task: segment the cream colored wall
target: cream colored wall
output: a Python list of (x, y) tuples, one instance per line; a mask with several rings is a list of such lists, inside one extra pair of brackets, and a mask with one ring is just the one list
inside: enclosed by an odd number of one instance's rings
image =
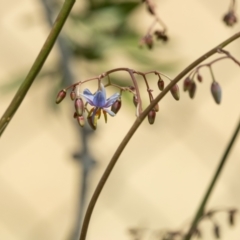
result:
[[(106, 186), (95, 209), (87, 238), (100, 240), (111, 239), (117, 240), (128, 239), (127, 228), (136, 226), (153, 229), (178, 227), (192, 216), (196, 209), (226, 144), (236, 124), (239, 114), (239, 68), (229, 61), (214, 66), (216, 77), (223, 89), (223, 100), (221, 106), (215, 105), (209, 92), (210, 78), (206, 70), (203, 75), (204, 83), (198, 85), (197, 94), (193, 102), (181, 91), (181, 101), (175, 102), (169, 94), (160, 105), (160, 111), (153, 127), (144, 122), (123, 153)], [(49, 109), (49, 88), (46, 81), (40, 84), (35, 83), (1, 139), (0, 154), (0, 240), (45, 240), (66, 239), (73, 225), (80, 170), (77, 165), (71, 158), (71, 153), (79, 146), (72, 122), (71, 103), (67, 101), (57, 107), (59, 111), (51, 113)], [(169, 34), (174, 46), (170, 51), (174, 58), (181, 60), (176, 70), (172, 73), (173, 77), (190, 62), (240, 29), (238, 24), (232, 28), (227, 28), (220, 20), (227, 7), (228, 1), (210, 0), (212, 1), (170, 0), (158, 2), (158, 11), (169, 27)], [(16, 73), (29, 69), (48, 33), (48, 29), (41, 14), (41, 7), (37, 1), (23, 0), (1, 0), (0, 19), (0, 85)], [(109, 119), (107, 126), (101, 120), (95, 136), (90, 143), (92, 154), (100, 161), (93, 172), (90, 187), (90, 196), (110, 158), (135, 119), (133, 107), (131, 112), (124, 104), (117, 117)], [(239, 179), (240, 167), (240, 144), (238, 140), (210, 201), (209, 208), (222, 207), (240, 207), (240, 183)], [(239, 239), (240, 225), (230, 230), (227, 226), (224, 215), (220, 215), (219, 221), (222, 225), (223, 239)], [(12, 91), (9, 95), (1, 95), (0, 112), (3, 113), (13, 96)], [(227, 48), (240, 60), (239, 40)], [(204, 225), (205, 239), (212, 239), (210, 224)], [(46, 64), (50, 66), (57, 55), (55, 50)], [(158, 47), (153, 53), (158, 54)]]

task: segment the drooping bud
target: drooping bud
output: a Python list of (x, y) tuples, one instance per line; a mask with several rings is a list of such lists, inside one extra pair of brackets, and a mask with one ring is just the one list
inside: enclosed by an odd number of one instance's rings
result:
[(135, 94), (133, 97), (133, 102), (135, 106), (136, 108), (138, 104), (137, 96)]
[(157, 83), (158, 85), (159, 90), (162, 91), (164, 88), (164, 81), (161, 79), (159, 79)]
[(191, 84), (192, 80), (188, 77), (184, 80), (183, 86), (183, 90), (186, 91), (188, 90)]
[(70, 96), (71, 100), (75, 100), (76, 98), (76, 93), (73, 89), (70, 94)]
[(148, 114), (148, 120), (149, 124), (153, 125), (151, 124), (153, 124), (155, 120), (156, 114), (155, 110), (151, 110)]
[(64, 89), (62, 90), (58, 93), (55, 103), (56, 101), (56, 104), (58, 104), (65, 98), (66, 94), (66, 90)]
[(180, 99), (180, 95), (179, 88), (177, 84), (175, 84), (170, 90), (172, 95), (174, 98), (174, 99), (178, 101)]
[(202, 82), (202, 77), (198, 72), (197, 76), (197, 80), (200, 82)]
[(77, 116), (77, 120), (80, 126), (83, 127), (85, 123), (84, 117), (82, 116)]
[(117, 99), (111, 107), (111, 111), (115, 113), (115, 114), (120, 110), (122, 103), (121, 105), (121, 101), (119, 98), (118, 101)]
[(162, 40), (163, 42), (167, 42), (169, 38), (168, 37), (165, 32), (166, 31), (156, 30), (154, 33), (157, 39), (158, 40)]
[(232, 226), (235, 224), (235, 216), (237, 212), (238, 211), (234, 209), (232, 210), (231, 210), (227, 213), (229, 214), (228, 217), (228, 221), (231, 227)]
[(220, 227), (216, 224), (214, 224), (214, 228), (213, 231), (214, 235), (218, 240), (220, 237)]
[(82, 115), (84, 111), (84, 104), (82, 99), (81, 98), (77, 98), (75, 101), (75, 105), (74, 103), (76, 112), (78, 115), (78, 116), (82, 116)]
[(214, 81), (213, 83), (212, 81), (211, 88), (211, 92), (214, 99), (217, 104), (220, 104), (221, 100), (221, 97), (222, 93), (220, 85), (219, 86), (218, 82)]
[(189, 96), (192, 100), (194, 98), (196, 91), (197, 86), (195, 82), (193, 81), (191, 81), (191, 83), (188, 89)]
[(224, 14), (223, 20), (227, 26), (233, 26), (236, 22), (237, 24), (237, 18), (234, 11), (229, 11), (225, 16)]

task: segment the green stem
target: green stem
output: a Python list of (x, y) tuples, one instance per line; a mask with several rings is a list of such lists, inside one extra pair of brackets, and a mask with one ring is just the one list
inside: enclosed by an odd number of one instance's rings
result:
[(175, 77), (173, 80), (151, 103), (142, 113), (136, 120), (116, 150), (102, 176), (95, 190), (87, 208), (82, 227), (82, 229), (79, 240), (85, 240), (89, 224), (94, 207), (103, 188), (110, 174), (121, 154), (134, 134), (145, 118), (148, 114), (163, 97), (168, 93), (171, 88), (187, 74), (194, 68), (202, 62), (214, 54), (218, 52), (218, 49), (220, 49), (231, 43), (233, 41), (240, 37), (240, 32), (237, 33), (220, 44), (206, 53), (191, 64)]
[(65, 0), (65, 1), (53, 26), (48, 37), (45, 42), (41, 50), (31, 68), (28, 74), (15, 95), (12, 101), (8, 107), (0, 120), (0, 137), (4, 131), (20, 105), (27, 93), (34, 80), (41, 69), (51, 50), (64, 24), (75, 2), (75, 0)]
[(213, 177), (201, 203), (192, 222), (187, 234), (185, 236), (183, 239), (186, 240), (190, 240), (193, 233), (196, 228), (199, 221), (204, 213), (205, 207), (209, 198), (218, 179), (222, 170), (223, 170), (224, 165), (226, 162), (228, 158), (230, 152), (236, 139), (240, 129), (240, 118), (237, 126), (223, 155), (221, 159)]

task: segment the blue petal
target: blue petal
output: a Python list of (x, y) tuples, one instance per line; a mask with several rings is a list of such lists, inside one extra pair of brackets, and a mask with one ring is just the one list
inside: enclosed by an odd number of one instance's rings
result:
[(106, 91), (104, 86), (101, 82), (101, 90), (104, 97), (106, 100)]
[(83, 92), (83, 94), (80, 93), (81, 97), (82, 95), (90, 105), (94, 106), (94, 96), (90, 91), (89, 89), (85, 89)]
[(101, 108), (105, 106), (106, 100), (104, 93), (102, 91), (98, 91), (95, 95), (93, 101), (94, 106), (99, 107)]
[(103, 110), (107, 112), (110, 116), (115, 116), (115, 113), (110, 110), (106, 108), (103, 108)]
[(109, 107), (113, 105), (119, 97), (121, 95), (119, 93), (115, 93), (115, 94), (111, 96), (111, 97), (107, 99), (104, 107), (108, 108)]

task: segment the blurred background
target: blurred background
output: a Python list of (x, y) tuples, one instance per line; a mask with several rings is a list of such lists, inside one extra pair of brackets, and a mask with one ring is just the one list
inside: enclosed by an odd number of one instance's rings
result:
[[(59, 39), (39, 75), (13, 119), (2, 136), (0, 148), (0, 239), (9, 240), (76, 240), (84, 210), (104, 170), (115, 150), (135, 120), (135, 110), (129, 96), (125, 93), (120, 112), (106, 124), (100, 119), (97, 131), (92, 131), (88, 127), (80, 128), (73, 117), (74, 107), (69, 97), (57, 107), (55, 101), (57, 92), (71, 83), (93, 77), (113, 68), (126, 67), (141, 71), (156, 70), (163, 72), (173, 78), (185, 67), (198, 57), (239, 30), (239, 24), (229, 28), (222, 22), (222, 17), (228, 10), (230, 1), (207, 0), (197, 1), (186, 0), (182, 1), (170, 0), (154, 1), (157, 6), (157, 12), (168, 28), (169, 43), (156, 42), (152, 50), (138, 48), (139, 41), (146, 33), (152, 22), (152, 18), (141, 1), (77, 1)], [(129, 229), (135, 228), (144, 229), (145, 233), (143, 239), (154, 239), (154, 233), (162, 229), (179, 229), (192, 218), (239, 118), (239, 67), (227, 59), (213, 66), (216, 79), (224, 90), (221, 106), (215, 104), (210, 93), (211, 77), (206, 69), (202, 70), (203, 83), (198, 84), (195, 99), (191, 100), (181, 89), (181, 100), (176, 102), (169, 93), (160, 104), (160, 109), (154, 125), (150, 125), (145, 121), (125, 149), (109, 179), (96, 205), (89, 228), (87, 239), (122, 239), (135, 239), (129, 233)], [(48, 34), (52, 23), (63, 2), (56, 0), (2, 0), (0, 12), (0, 93), (1, 97), (0, 110), (3, 114), (34, 61)], [(240, 207), (240, 140), (238, 139), (206, 209)], [(220, 227), (222, 239), (239, 239), (240, 223), (230, 229), (227, 222), (227, 214), (221, 213), (216, 216), (216, 221)], [(201, 224), (203, 239), (213, 239), (213, 225), (208, 222)], [(238, 59), (240, 59), (239, 39), (226, 48)], [(113, 79), (119, 83), (130, 84), (129, 78), (125, 76)], [(156, 97), (158, 92), (156, 86), (158, 80), (153, 77), (150, 81)]]

